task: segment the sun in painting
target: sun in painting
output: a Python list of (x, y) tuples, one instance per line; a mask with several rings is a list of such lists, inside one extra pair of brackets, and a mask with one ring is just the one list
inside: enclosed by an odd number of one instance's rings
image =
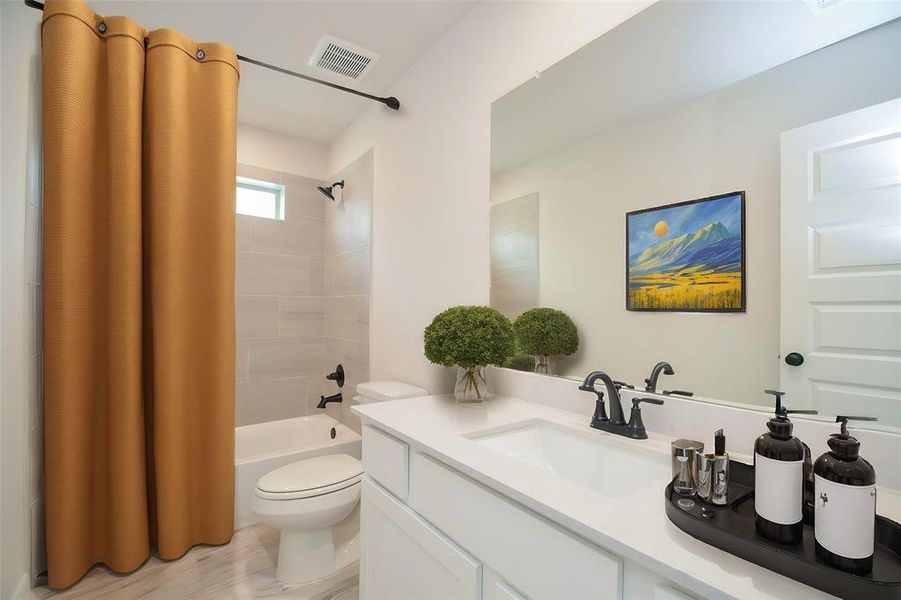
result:
[(669, 228), (667, 222), (663, 220), (656, 222), (654, 227), (654, 231), (658, 237), (662, 238), (666, 236)]

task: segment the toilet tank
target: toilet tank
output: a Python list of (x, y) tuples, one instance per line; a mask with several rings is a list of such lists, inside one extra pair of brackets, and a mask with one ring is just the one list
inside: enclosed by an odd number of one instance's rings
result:
[(425, 396), (429, 393), (426, 389), (410, 384), (397, 381), (383, 380), (381, 381), (372, 381), (358, 384), (356, 388), (358, 396), (354, 399), (362, 404), (392, 400)]

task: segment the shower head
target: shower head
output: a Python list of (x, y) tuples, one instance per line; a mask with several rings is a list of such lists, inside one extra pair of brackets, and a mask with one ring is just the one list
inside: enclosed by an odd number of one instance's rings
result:
[(341, 188), (343, 192), (344, 185), (344, 181), (343, 179), (328, 186), (317, 186), (317, 189), (324, 195), (333, 201), (335, 201), (335, 198), (333, 194), (333, 188), (337, 187)]

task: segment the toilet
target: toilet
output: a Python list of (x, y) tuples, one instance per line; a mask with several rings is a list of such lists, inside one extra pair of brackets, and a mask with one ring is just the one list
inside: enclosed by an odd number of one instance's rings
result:
[[(351, 543), (345, 543), (340, 550), (336, 547), (336, 525), (346, 524), (359, 505), (361, 480), (363, 472), (361, 461), (346, 454), (332, 454), (301, 460), (270, 471), (258, 480), (251, 508), (262, 522), (280, 530), (280, 536), (276, 575), (277, 581), (287, 584), (306, 583), (329, 575), (358, 557), (355, 535)], [(361, 404), (428, 395), (427, 391), (416, 386), (396, 381), (373, 381), (358, 385), (355, 400)]]

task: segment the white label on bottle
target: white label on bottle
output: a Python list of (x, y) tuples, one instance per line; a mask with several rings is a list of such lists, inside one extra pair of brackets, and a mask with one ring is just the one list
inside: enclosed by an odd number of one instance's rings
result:
[(756, 513), (774, 523), (792, 525), (802, 521), (803, 485), (803, 460), (791, 461), (774, 460), (755, 453), (755, 487), (754, 500)]
[(815, 474), (814, 494), (815, 508), (815, 538), (824, 548), (840, 556), (852, 559), (866, 558), (874, 553), (874, 539), (876, 492), (875, 485), (855, 486), (837, 483)]

